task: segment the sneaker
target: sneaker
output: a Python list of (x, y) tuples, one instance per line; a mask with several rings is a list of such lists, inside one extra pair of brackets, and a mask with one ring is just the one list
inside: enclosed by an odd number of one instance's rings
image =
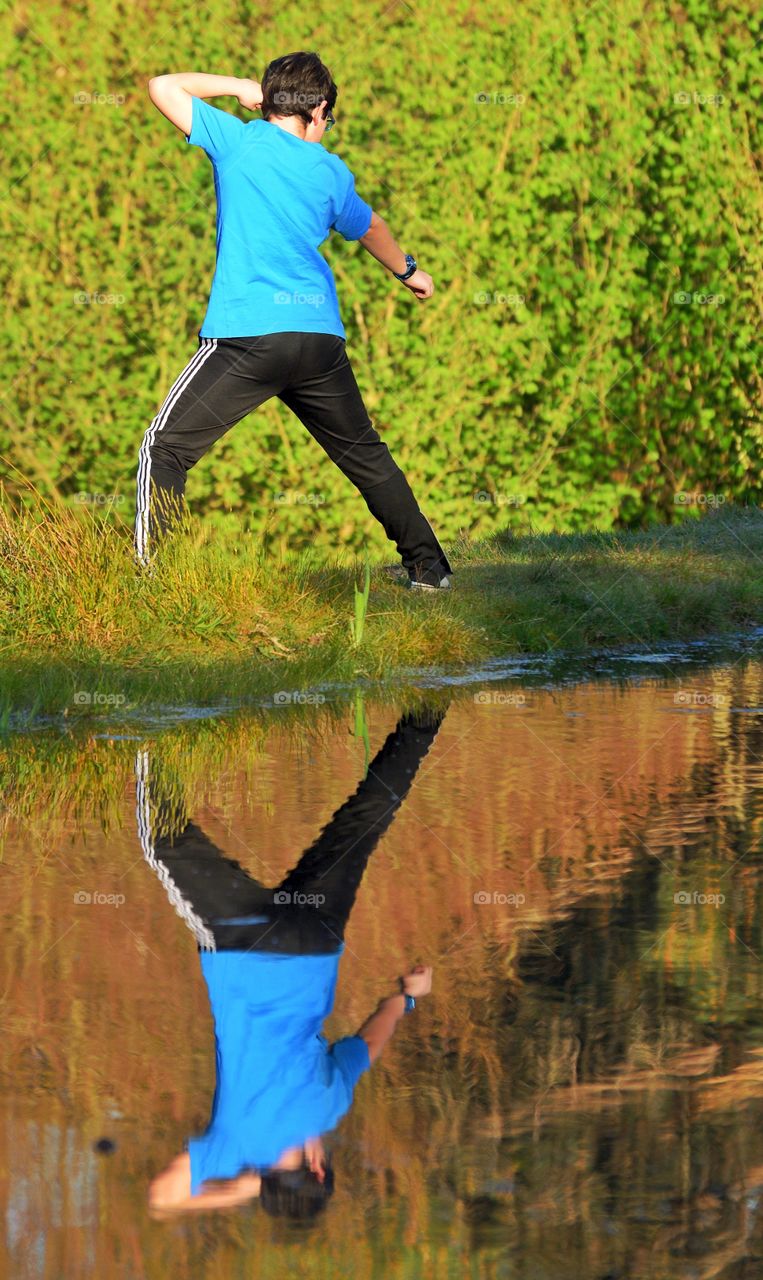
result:
[(437, 581), (418, 580), (409, 575), (404, 565), (396, 564), (383, 566), (383, 571), (386, 575), (399, 581), (407, 588), (415, 587), (417, 589), (432, 590), (449, 589), (452, 585), (449, 577), (445, 575), (439, 577), (436, 570), (426, 571), (432, 576), (437, 576)]
[(437, 584), (433, 584), (428, 582), (420, 581), (410, 578), (408, 584), (410, 589), (416, 589), (422, 591), (434, 591), (451, 588), (451, 584), (450, 579), (446, 576), (442, 576)]

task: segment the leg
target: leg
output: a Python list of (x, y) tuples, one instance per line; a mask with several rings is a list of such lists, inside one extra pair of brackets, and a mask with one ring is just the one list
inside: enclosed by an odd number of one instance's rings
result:
[[(225, 855), (186, 814), (179, 780), (153, 775), (148, 749), (139, 750), (136, 760), (137, 829), (144, 856), (166, 890), (169, 901), (193, 933), (200, 948), (211, 950), (255, 950), (283, 954), (320, 954), (334, 952), (341, 943), (348, 918), (371, 853), (391, 823), (438, 731), (446, 712), (428, 710), (402, 717), (370, 764), (367, 774), (351, 797), (341, 806), (276, 890), (267, 888)], [(297, 895), (316, 895), (317, 903), (304, 903)]]
[(322, 924), (338, 942), (343, 938), (344, 930), (369, 858), (384, 833), (390, 826), (440, 728), (445, 712), (426, 709), (422, 712), (403, 716), (368, 766), (367, 774), (347, 801), (341, 806), (279, 887), (291, 893), (320, 894), (325, 900), (319, 909)]
[(291, 347), (286, 346), (287, 361), (283, 359), (283, 344), (273, 344), (271, 335), (237, 339), (200, 339), (198, 351), (178, 377), (144, 437), (140, 450), (136, 487), (135, 556), (139, 564), (148, 564), (150, 540), (157, 541), (183, 510), (186, 474), (227, 430), (283, 387), (291, 362)]
[(382, 525), (389, 539), (393, 541), (410, 576), (427, 579), (427, 575), (453, 572), (444, 551), (418, 505), (406, 478), (372, 424), (364, 404), (342, 339), (333, 335), (304, 333), (297, 370), (278, 397), (291, 409), (332, 460), (362, 494), (370, 511)]
[(178, 778), (162, 776), (161, 766), (154, 768), (147, 749), (141, 749), (136, 756), (136, 815), (138, 836), (145, 859), (163, 885), (171, 904), (193, 933), (200, 947), (213, 950), (218, 948), (214, 921), (220, 918), (252, 913), (273, 903), (273, 894), (232, 859), (227, 858), (198, 825), (189, 820), (185, 810), (182, 786)]

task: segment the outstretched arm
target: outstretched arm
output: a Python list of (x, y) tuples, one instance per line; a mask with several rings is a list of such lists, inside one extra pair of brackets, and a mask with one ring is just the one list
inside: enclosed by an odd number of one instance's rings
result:
[[(393, 273), (403, 273), (406, 269), (406, 255), (394, 238), (385, 220), (373, 210), (369, 230), (358, 241), (366, 250), (384, 266)], [(433, 278), (419, 268), (408, 280), (401, 282), (421, 300), (431, 297), (434, 291)]]
[(186, 135), (190, 135), (192, 124), (192, 97), (205, 98), (227, 95), (236, 97), (240, 104), (251, 111), (262, 103), (262, 93), (260, 84), (253, 80), (206, 73), (185, 72), (159, 75), (148, 80), (148, 91), (152, 102), (162, 113)]
[(392, 1036), (405, 1011), (405, 994), (417, 997), (427, 994), (431, 991), (432, 977), (432, 967), (418, 966), (401, 979), (402, 992), (384, 998), (378, 1005), (376, 1010), (356, 1033), (367, 1043), (371, 1065), (375, 1062)]

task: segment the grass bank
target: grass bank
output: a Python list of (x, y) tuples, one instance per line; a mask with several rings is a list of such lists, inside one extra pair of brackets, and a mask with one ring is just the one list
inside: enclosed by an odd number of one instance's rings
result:
[(478, 542), (464, 538), (446, 548), (455, 570), (452, 592), (413, 595), (385, 573), (383, 562), (371, 566), (368, 604), (355, 601), (366, 567), (359, 561), (329, 562), (309, 551), (276, 561), (244, 534), (212, 532), (190, 514), (146, 575), (133, 565), (129, 530), (91, 512), (42, 501), (22, 508), (0, 498), (0, 724), (42, 714), (64, 715), (72, 721), (156, 704), (205, 706), (313, 689), (324, 682), (402, 677), (405, 668), (428, 666), (455, 668), (492, 656), (635, 645), (647, 646), (731, 632), (763, 621), (763, 513), (756, 508), (727, 508), (648, 532), (571, 535), (499, 534)]

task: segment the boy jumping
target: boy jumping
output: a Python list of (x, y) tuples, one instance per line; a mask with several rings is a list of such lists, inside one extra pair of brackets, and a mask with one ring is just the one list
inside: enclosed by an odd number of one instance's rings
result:
[[(149, 542), (157, 542), (183, 505), (186, 474), (225, 432), (272, 396), (277, 396), (297, 417), (361, 494), (399, 553), (410, 586), (430, 590), (450, 587), (451, 566), (405, 477), (370, 421), (348, 357), (333, 275), (318, 249), (333, 228), (349, 241), (356, 239), (421, 301), (433, 296), (433, 280), (399, 247), (386, 224), (356, 192), (353, 173), (338, 156), (317, 145), (335, 121), (332, 112), (338, 91), (329, 71), (315, 53), (297, 52), (271, 61), (261, 82), (218, 75), (184, 73), (156, 76), (149, 81), (150, 100), (212, 161), (217, 202), (216, 267), (197, 351), (176, 380), (146, 433), (140, 449), (136, 491), (135, 556), (140, 566), (149, 564)], [(246, 123), (203, 100), (228, 93), (249, 111), (261, 107), (262, 117)]]

